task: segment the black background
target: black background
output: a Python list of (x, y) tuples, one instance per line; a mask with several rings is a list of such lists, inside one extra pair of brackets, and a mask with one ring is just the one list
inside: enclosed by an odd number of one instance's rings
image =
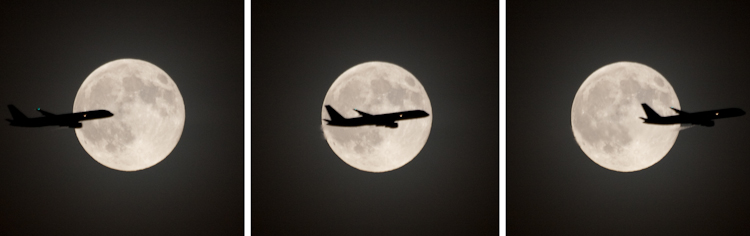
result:
[[(328, 1), (320, 2), (298, 1), (253, 1), (251, 12), (251, 172), (252, 234), (268, 235), (497, 235), (499, 228), (499, 5), (496, 1), (432, 1), (419, 3), (404, 1)], [(429, 139), (421, 152), (411, 162), (396, 170), (378, 174), (360, 171), (348, 165), (338, 158), (325, 141), (320, 126), (322, 104), (329, 87), (339, 75), (351, 67), (367, 61), (384, 61), (396, 64), (411, 72), (422, 83), (431, 101), (433, 122)]]
[[(153, 167), (135, 172), (120, 172), (101, 165), (88, 155), (79, 143), (73, 130), (66, 127), (25, 128), (0, 125), (0, 235), (218, 235), (241, 234), (243, 228), (243, 3), (239, 1), (124, 1), (15, 1), (4, 2), (0, 8), (0, 68), (0, 103), (15, 105), (30, 118), (42, 115), (33, 110), (38, 107), (54, 113), (70, 113), (79, 87), (86, 77), (99, 66), (119, 58), (134, 58), (149, 61), (167, 72), (177, 85), (184, 99), (186, 111), (185, 126), (180, 141), (168, 157)], [(3, 107), (2, 117), (11, 118), (10, 113)]]
[(750, 210), (750, 156), (748, 116), (718, 120), (713, 128), (695, 127), (681, 131), (671, 151), (658, 163), (644, 170), (628, 173), (610, 171), (594, 163), (579, 148), (571, 131), (570, 112), (575, 94), (585, 79), (598, 68), (617, 61), (634, 61), (650, 66), (666, 77), (677, 93), (682, 109), (689, 112), (735, 107), (748, 111), (750, 105), (748, 65), (750, 61), (750, 17), (747, 4), (730, 1), (645, 1), (641, 2), (587, 1), (508, 1), (507, 8), (507, 221), (509, 235), (722, 235), (741, 234), (749, 230)]

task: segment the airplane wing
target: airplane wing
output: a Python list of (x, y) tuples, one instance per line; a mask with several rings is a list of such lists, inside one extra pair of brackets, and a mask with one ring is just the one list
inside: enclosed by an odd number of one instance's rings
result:
[(55, 114), (41, 110), (41, 108), (37, 108), (37, 112), (38, 111), (44, 115), (46, 117), (56, 116)]
[(683, 111), (680, 110), (673, 107), (669, 107), (673, 110), (676, 111), (679, 115), (683, 115), (690, 114), (690, 113)]
[(354, 109), (355, 111), (359, 113), (362, 117), (371, 117), (372, 115), (361, 111), (356, 109)]

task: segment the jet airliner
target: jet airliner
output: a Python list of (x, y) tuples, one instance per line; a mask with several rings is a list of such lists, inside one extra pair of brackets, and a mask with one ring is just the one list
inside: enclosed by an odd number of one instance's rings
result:
[(28, 118), (13, 105), (7, 105), (10, 111), (13, 119), (5, 119), (9, 121), (11, 126), (27, 127), (58, 126), (67, 126), (70, 128), (81, 128), (83, 124), (79, 121), (87, 120), (111, 117), (113, 114), (106, 110), (97, 110), (74, 113), (57, 115), (43, 110), (39, 108), (36, 110), (42, 113), (43, 117), (32, 118)]
[(415, 110), (376, 115), (372, 115), (356, 109), (353, 109), (362, 116), (348, 119), (343, 117), (329, 105), (325, 105), (326, 109), (330, 116), (331, 120), (324, 119), (328, 125), (337, 126), (345, 126), (349, 127), (367, 125), (383, 126), (391, 128), (397, 128), (398, 124), (394, 122), (398, 120), (421, 118), (429, 116), (429, 114), (422, 110)]
[(640, 117), (646, 124), (659, 124), (663, 125), (678, 124), (689, 124), (710, 127), (714, 126), (714, 119), (733, 117), (741, 116), (745, 114), (745, 112), (738, 108), (732, 108), (691, 113), (690, 113), (671, 107), (672, 110), (676, 111), (679, 115), (662, 117), (652, 109), (644, 102), (642, 106), (647, 116), (646, 118)]

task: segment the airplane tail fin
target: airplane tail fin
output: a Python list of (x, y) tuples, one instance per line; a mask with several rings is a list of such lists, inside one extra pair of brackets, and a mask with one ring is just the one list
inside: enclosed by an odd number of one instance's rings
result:
[(8, 105), (8, 107), (11, 113), (13, 120), (20, 120), (27, 119), (27, 117), (14, 106), (12, 105)]
[(662, 117), (652, 109), (645, 103), (643, 103), (642, 106), (647, 116), (646, 119), (657, 118)]
[(340, 120), (344, 120), (344, 118), (329, 105), (325, 105), (326, 109), (329, 114), (330, 117), (332, 121)]

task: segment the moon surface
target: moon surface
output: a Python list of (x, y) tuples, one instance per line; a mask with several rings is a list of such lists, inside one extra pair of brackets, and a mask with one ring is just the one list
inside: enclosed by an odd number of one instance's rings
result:
[[(416, 78), (406, 70), (394, 64), (376, 61), (359, 64), (347, 70), (334, 81), (327, 93), (321, 111), (322, 131), (330, 147), (345, 163), (359, 170), (376, 173), (389, 171), (402, 167), (413, 159), (421, 150), (427, 141), (431, 128), (433, 115), (430, 101), (424, 88)], [(325, 108), (325, 105), (330, 105), (345, 118), (352, 118), (360, 116), (353, 108), (375, 115), (410, 110), (424, 110), (430, 116), (421, 118), (396, 121), (398, 128), (368, 125), (355, 127), (345, 127), (329, 126), (322, 119), (331, 119)]]
[(604, 168), (621, 172), (629, 172), (641, 170), (650, 167), (662, 159), (669, 151), (675, 142), (679, 132), (679, 124), (673, 125), (664, 125), (644, 124), (640, 117), (647, 117), (640, 103), (646, 103), (661, 116), (671, 116), (677, 114), (670, 107), (680, 108), (677, 96), (671, 85), (660, 73), (645, 65), (633, 62), (617, 62), (598, 69), (585, 80), (578, 90), (574, 99), (571, 111), (571, 122), (573, 133), (577, 142), (585, 154), (593, 161)]
[(136, 171), (151, 167), (164, 159), (177, 145), (183, 130), (185, 119), (185, 109), (183, 99), (174, 81), (160, 68), (146, 61), (134, 59), (119, 59), (100, 66), (87, 77), (79, 89), (74, 102), (73, 112), (103, 109), (113, 112), (114, 116), (107, 118), (82, 121), (83, 127), (75, 130), (78, 140), (89, 155), (104, 166), (121, 171)]

